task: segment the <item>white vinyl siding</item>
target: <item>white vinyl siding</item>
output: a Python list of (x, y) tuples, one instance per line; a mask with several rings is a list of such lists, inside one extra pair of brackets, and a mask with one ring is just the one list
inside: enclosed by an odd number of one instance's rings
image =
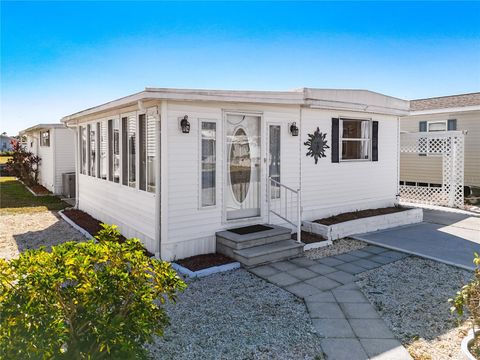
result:
[[(302, 146), (301, 156), (302, 168), (302, 194), (303, 220), (314, 220), (350, 211), (391, 206), (396, 203), (398, 173), (397, 168), (398, 121), (397, 117), (389, 115), (366, 114), (362, 113), (342, 111), (341, 116), (334, 110), (310, 109), (302, 109), (301, 144), (308, 140), (308, 134), (312, 133), (319, 127), (320, 132), (327, 134), (327, 144), (330, 148), (326, 150), (326, 157), (318, 160), (318, 165), (314, 162), (313, 158), (305, 156), (306, 147)], [(378, 140), (378, 146), (379, 156), (378, 161), (355, 161), (340, 163), (331, 163), (331, 138), (332, 118), (362, 118), (368, 116), (373, 121), (379, 121)]]
[[(248, 225), (267, 221), (265, 194), (268, 167), (264, 159), (267, 153), (267, 141), (264, 141), (268, 122), (281, 125), (282, 158), (281, 169), (282, 183), (293, 188), (298, 188), (300, 176), (299, 147), (300, 137), (292, 137), (287, 130), (288, 124), (294, 121), (300, 124), (299, 107), (294, 105), (274, 105), (185, 102), (168, 101), (166, 132), (162, 133), (162, 141), (167, 141), (163, 161), (167, 161), (163, 176), (167, 177), (168, 189), (162, 192), (162, 202), (166, 201), (166, 211), (162, 212), (162, 258), (166, 259), (181, 258), (215, 251), (215, 232), (234, 226)], [(258, 114), (261, 118), (261, 132), (262, 136), (261, 147), (262, 158), (261, 167), (261, 218), (247, 219), (232, 223), (224, 221), (223, 197), (225, 173), (224, 113), (232, 111)], [(201, 184), (200, 137), (200, 119), (216, 122), (217, 143), (216, 150), (216, 206), (201, 208), (200, 190)], [(177, 122), (187, 114), (191, 125), (190, 134), (182, 133)], [(282, 220), (272, 218), (273, 224), (288, 225)]]

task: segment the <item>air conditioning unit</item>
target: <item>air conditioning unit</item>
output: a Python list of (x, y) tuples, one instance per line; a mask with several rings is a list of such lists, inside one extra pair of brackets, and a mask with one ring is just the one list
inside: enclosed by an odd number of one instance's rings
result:
[(63, 184), (63, 195), (68, 198), (74, 198), (76, 193), (76, 191), (75, 172), (72, 172), (68, 173), (64, 173), (62, 174)]

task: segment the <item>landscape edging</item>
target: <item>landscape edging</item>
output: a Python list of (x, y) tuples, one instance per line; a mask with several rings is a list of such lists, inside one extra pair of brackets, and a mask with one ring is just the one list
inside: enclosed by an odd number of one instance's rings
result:
[(64, 210), (61, 210), (57, 212), (63, 220), (64, 220), (75, 229), (78, 231), (88, 239), (94, 239), (94, 237), (88, 232), (84, 229), (78, 225), (63, 213)]
[(183, 275), (193, 278), (196, 277), (203, 277), (217, 273), (228, 271), (240, 268), (240, 262), (234, 262), (218, 266), (215, 266), (200, 270), (196, 271), (192, 271), (178, 264), (179, 263), (172, 262), (172, 268)]

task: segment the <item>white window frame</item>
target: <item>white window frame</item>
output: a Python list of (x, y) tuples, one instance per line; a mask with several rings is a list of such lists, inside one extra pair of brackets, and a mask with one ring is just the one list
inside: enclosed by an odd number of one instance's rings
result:
[[(435, 121), (427, 121), (427, 132), (443, 132), (448, 130), (448, 125), (447, 120), (437, 120)], [(436, 124), (438, 123), (443, 123), (445, 126), (445, 130), (437, 131), (431, 131), (430, 129), (430, 125), (432, 124)]]
[[(221, 147), (221, 144), (219, 144), (219, 119), (199, 118), (198, 121), (198, 162), (198, 170), (197, 174), (198, 178), (198, 210), (204, 210), (217, 208), (219, 201), (219, 183), (218, 179), (219, 171), (219, 147)], [(211, 205), (203, 206), (202, 203), (202, 122), (211, 123), (215, 123), (215, 157), (216, 155), (215, 164), (215, 204)]]
[[(42, 130), (44, 131), (40, 131), (40, 146), (43, 147), (50, 147), (50, 141), (51, 135), (50, 130)], [(45, 139), (43, 135), (43, 134), (47, 133), (48, 135), (48, 146), (45, 142)]]
[[(362, 118), (346, 116), (339, 116), (339, 162), (372, 162), (372, 118)], [(342, 159), (343, 149), (343, 140), (350, 141), (368, 141), (368, 159)], [(365, 121), (369, 121), (369, 138), (343, 138), (343, 120)]]
[[(284, 127), (282, 123), (278, 122), (266, 122), (266, 131), (267, 135), (265, 147), (266, 147), (266, 158), (265, 171), (267, 178), (266, 177), (267, 185), (268, 190), (269, 175), (270, 176), (269, 172), (270, 156), (270, 126), (276, 126), (280, 127), (280, 184), (282, 179), (282, 168), (283, 150), (284, 146), (282, 146), (284, 139)], [(279, 186), (278, 197), (272, 197), (270, 200), (272, 201), (277, 200), (282, 198), (281, 193), (281, 187)], [(268, 200), (269, 193), (267, 193), (266, 195)], [(288, 132), (288, 128), (286, 131)]]

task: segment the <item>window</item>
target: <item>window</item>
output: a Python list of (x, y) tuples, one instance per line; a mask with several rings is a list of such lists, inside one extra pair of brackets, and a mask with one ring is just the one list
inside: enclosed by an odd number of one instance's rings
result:
[(104, 121), (97, 123), (97, 127), (99, 135), (99, 177), (102, 179), (107, 179), (107, 129), (106, 125)]
[(80, 172), (85, 175), (87, 174), (87, 131), (86, 127), (82, 126), (80, 128), (80, 155), (81, 159), (80, 164), (81, 165)]
[[(269, 128), (269, 176), (276, 182), (280, 183), (280, 141), (281, 129), (279, 125), (270, 125)], [(271, 189), (271, 198), (273, 199), (280, 198), (280, 185), (271, 181), (270, 185)]]
[(156, 137), (156, 119), (153, 114), (149, 113), (147, 116), (146, 133), (146, 147), (147, 169), (147, 192), (155, 192), (156, 177), (155, 170), (155, 165), (156, 145), (155, 141)]
[(40, 146), (49, 147), (50, 145), (50, 131), (48, 130), (44, 131), (41, 131), (40, 134)]
[(128, 185), (128, 117), (122, 117), (121, 121), (122, 131), (122, 156), (121, 154), (122, 162), (122, 184), (124, 185)]
[(96, 176), (96, 154), (97, 156), (96, 148), (97, 150), (96, 141), (96, 128), (95, 124), (91, 124), (93, 125), (88, 125), (89, 132), (89, 136), (90, 148), (89, 146), (90, 156), (89, 160), (90, 162), (90, 169), (89, 174), (92, 176)]
[(340, 141), (341, 147), (341, 160), (366, 160), (370, 159), (371, 137), (370, 132), (371, 124), (370, 126), (371, 120), (347, 119), (340, 119), (340, 131), (341, 137)]
[(446, 131), (447, 129), (447, 122), (445, 121), (438, 121), (436, 122), (428, 122), (428, 132)]
[(146, 127), (145, 114), (140, 114), (139, 117), (138, 129), (139, 143), (139, 189), (142, 190), (146, 190)]
[(206, 122), (202, 121), (201, 124), (201, 198), (201, 207), (214, 206), (216, 203), (216, 122)]
[(114, 182), (119, 183), (120, 177), (120, 166), (119, 137), (119, 119), (108, 120), (108, 128), (109, 156), (109, 180)]

